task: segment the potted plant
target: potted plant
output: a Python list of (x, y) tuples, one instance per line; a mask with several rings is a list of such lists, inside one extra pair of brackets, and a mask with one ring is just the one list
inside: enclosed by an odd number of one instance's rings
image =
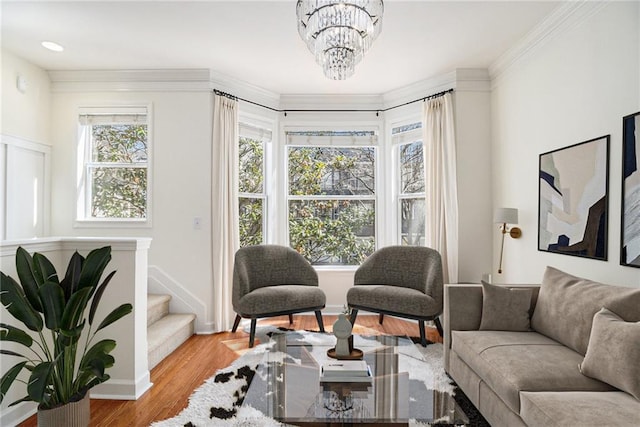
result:
[[(52, 263), (42, 254), (36, 253), (32, 256), (20, 246), (16, 253), (16, 269), (20, 283), (0, 271), (0, 300), (8, 312), (23, 325), (25, 329), (0, 322), (0, 341), (10, 341), (24, 346), (27, 351), (20, 353), (3, 348), (0, 353), (22, 359), (1, 377), (1, 402), (15, 380), (26, 383), (27, 395), (9, 406), (25, 401), (38, 402), (38, 425), (61, 425), (69, 426), (88, 425), (89, 417), (89, 389), (108, 380), (110, 376), (104, 372), (114, 364), (114, 357), (109, 354), (117, 345), (113, 339), (104, 339), (94, 342), (97, 332), (103, 329), (132, 311), (132, 304), (121, 304), (99, 322), (95, 320), (96, 311), (105, 290), (115, 273), (111, 272), (100, 282), (103, 273), (111, 258), (111, 247), (107, 246), (91, 251), (85, 258), (76, 251), (71, 257), (64, 278), (60, 280)], [(22, 369), (30, 371), (28, 382), (17, 378)], [(59, 412), (67, 411), (80, 418), (74, 421)]]

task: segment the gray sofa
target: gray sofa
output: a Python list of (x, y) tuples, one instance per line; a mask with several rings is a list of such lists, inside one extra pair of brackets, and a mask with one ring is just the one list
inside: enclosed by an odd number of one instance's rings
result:
[(541, 285), (525, 285), (500, 287), (489, 285), (444, 285), (445, 369), (492, 426), (640, 426), (640, 288), (610, 286), (573, 276), (548, 266)]

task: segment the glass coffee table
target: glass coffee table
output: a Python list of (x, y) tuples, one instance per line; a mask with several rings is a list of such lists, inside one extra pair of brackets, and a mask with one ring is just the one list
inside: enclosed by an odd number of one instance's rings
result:
[(407, 425), (410, 419), (425, 423), (466, 424), (468, 419), (449, 392), (434, 390), (434, 385), (444, 380), (435, 378), (421, 352), (409, 338), (386, 336), (374, 336), (366, 337), (354, 335), (354, 346), (364, 351), (364, 359), (370, 367), (373, 377), (371, 383), (320, 383), (320, 368), (323, 364), (334, 360), (327, 357), (327, 350), (335, 346), (335, 337), (326, 333), (293, 333), (274, 335), (250, 385), (243, 403), (285, 424), (300, 425)]

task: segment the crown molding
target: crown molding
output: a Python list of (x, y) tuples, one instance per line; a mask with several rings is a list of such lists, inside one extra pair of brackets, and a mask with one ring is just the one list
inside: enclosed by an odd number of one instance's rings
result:
[(500, 79), (505, 75), (517, 64), (530, 56), (546, 43), (565, 31), (576, 26), (601, 9), (608, 3), (608, 0), (602, 1), (593, 1), (582, 0), (563, 2), (547, 17), (543, 21), (527, 34), (515, 45), (508, 50), (489, 66), (489, 75), (492, 81), (492, 87), (496, 87), (499, 83)]
[(210, 91), (209, 69), (159, 69), (157, 70), (69, 70), (59, 71), (53, 70), (48, 72), (51, 83), (51, 89), (52, 93), (71, 92), (90, 92), (94, 91), (121, 92), (178, 91), (198, 92), (205, 91)]
[(280, 109), (284, 110), (305, 109), (341, 110), (352, 109), (362, 109), (371, 110), (382, 109), (383, 100), (381, 95), (373, 94), (369, 95), (365, 94), (354, 94), (350, 95), (342, 94), (314, 94), (310, 95), (300, 94), (290, 94), (280, 96)]
[(277, 109), (280, 103), (281, 96), (276, 93), (228, 75), (215, 71), (211, 71), (210, 80), (210, 88), (219, 90), (233, 95), (242, 98), (248, 99), (253, 102), (260, 103)]

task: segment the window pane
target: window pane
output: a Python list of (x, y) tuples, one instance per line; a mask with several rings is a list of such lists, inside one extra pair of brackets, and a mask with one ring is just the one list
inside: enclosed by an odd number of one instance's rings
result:
[(263, 206), (263, 199), (259, 198), (249, 198), (241, 197), (239, 200), (239, 222), (240, 246), (258, 245), (263, 243), (263, 217), (264, 213)]
[(412, 143), (403, 145), (400, 148), (401, 191), (401, 194), (407, 194), (425, 192), (424, 160), (423, 157), (423, 145), (421, 141), (417, 141)]
[(346, 200), (339, 200), (298, 200), (289, 202), (289, 229), (290, 245), (304, 256), (313, 264), (327, 264), (358, 265), (369, 255), (373, 252), (375, 244), (375, 205), (374, 201)]
[(401, 245), (421, 246), (425, 245), (425, 198), (414, 198), (412, 199), (401, 199)]
[(146, 218), (147, 178), (147, 168), (111, 168), (97, 167), (90, 170), (92, 195), (91, 200), (91, 216), (97, 218), (135, 218), (142, 219)]
[(263, 142), (258, 140), (241, 137), (239, 144), (239, 163), (240, 167), (239, 182), (239, 191), (242, 193), (263, 193), (263, 167), (264, 149)]
[(373, 195), (375, 191), (375, 151), (374, 147), (350, 148), (320, 147), (290, 147), (288, 153), (289, 177), (289, 195)]
[(116, 125), (93, 125), (92, 128), (92, 162), (137, 163), (147, 161), (147, 124), (138, 125), (118, 124)]

